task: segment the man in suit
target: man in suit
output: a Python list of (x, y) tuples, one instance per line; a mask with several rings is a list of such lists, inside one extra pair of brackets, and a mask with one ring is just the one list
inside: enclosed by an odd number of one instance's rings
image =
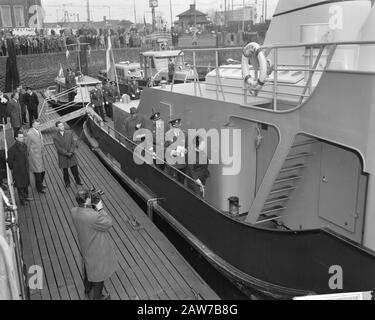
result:
[(28, 194), (28, 188), (30, 184), (29, 175), (29, 166), (27, 152), (27, 147), (24, 142), (24, 136), (23, 132), (18, 132), (16, 138), (16, 142), (9, 148), (8, 155), (8, 160), (9, 167), (12, 171), (15, 184), (14, 184), (18, 191), (20, 202), (23, 207), (27, 205), (26, 201), (31, 201)]
[(24, 98), (24, 103), (26, 104), (29, 115), (30, 127), (32, 126), (32, 123), (34, 119), (38, 119), (38, 111), (39, 101), (38, 97), (36, 93), (32, 91), (32, 88), (28, 87), (26, 89), (27, 92)]
[(34, 120), (31, 128), (28, 132), (26, 138), (26, 143), (28, 150), (28, 155), (30, 167), (30, 172), (34, 173), (36, 186), (38, 193), (45, 194), (44, 187), (43, 183), (45, 175), (44, 157), (44, 150), (43, 137), (39, 129), (40, 123), (38, 120)]
[(189, 163), (186, 171), (187, 175), (193, 179), (191, 180), (187, 179), (187, 185), (193, 192), (202, 197), (206, 196), (205, 195), (205, 187), (207, 179), (210, 177), (210, 173), (208, 169), (209, 161), (207, 155), (205, 151), (206, 147), (205, 141), (199, 136), (196, 136), (194, 140), (195, 146), (195, 150), (196, 156), (195, 163)]
[(22, 120), (22, 111), (21, 107), (19, 103), (19, 96), (18, 92), (14, 92), (11, 96), (11, 99), (8, 104), (7, 109), (7, 114), (9, 115), (11, 123), (14, 133), (14, 137), (17, 137), (18, 133), (20, 130), (22, 126), (23, 121)]
[(91, 103), (94, 108), (94, 111), (102, 118), (105, 123), (106, 121), (106, 119), (104, 113), (104, 100), (103, 91), (100, 83), (97, 83), (95, 89), (93, 89), (90, 93), (90, 97)]
[(9, 101), (9, 97), (6, 95), (0, 90), (0, 124), (7, 124), (7, 106)]
[(96, 210), (92, 208), (91, 197), (91, 193), (87, 190), (82, 190), (77, 193), (76, 198), (79, 207), (73, 208), (71, 212), (74, 225), (78, 235), (78, 239), (83, 258), (84, 266), (84, 280), (85, 292), (91, 300), (110, 300), (110, 294), (102, 295), (105, 280), (109, 279), (116, 270), (117, 264), (116, 254), (114, 248), (109, 232), (112, 226), (112, 218), (103, 210)]
[(26, 92), (23, 87), (22, 85), (21, 85), (17, 87), (17, 91), (19, 94), (19, 102), (21, 106), (22, 114), (22, 116), (23, 124), (27, 124), (27, 118), (26, 113), (27, 115), (26, 109), (25, 98)]
[(77, 159), (75, 154), (76, 146), (76, 142), (73, 137), (73, 133), (71, 131), (65, 130), (65, 126), (62, 122), (58, 121), (56, 124), (57, 131), (53, 139), (57, 151), (58, 157), (59, 166), (63, 171), (63, 175), (66, 189), (70, 187), (69, 167), (74, 177), (76, 184), (80, 186), (83, 185), (80, 178), (78, 170), (78, 164)]

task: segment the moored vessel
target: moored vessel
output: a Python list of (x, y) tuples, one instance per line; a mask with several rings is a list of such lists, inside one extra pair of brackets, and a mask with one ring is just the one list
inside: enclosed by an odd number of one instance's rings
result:
[[(249, 56), (240, 48), (236, 48), (242, 55), (242, 65), (217, 67), (208, 75), (205, 83), (195, 82), (144, 89), (137, 111), (148, 119), (155, 111), (159, 112), (165, 123), (176, 117), (182, 118), (184, 129), (205, 129), (200, 133), (229, 131), (231, 162), (212, 164), (204, 198), (200, 197), (155, 165), (135, 163), (132, 144), (124, 135), (123, 124), (130, 111), (130, 104), (123, 104), (114, 109), (114, 123), (104, 123), (94, 112), (90, 112), (84, 132), (95, 151), (123, 180), (149, 203), (155, 203), (154, 208), (213, 265), (227, 276), (242, 290), (255, 290), (272, 298), (288, 298), (315, 293), (322, 294), (373, 290), (375, 286), (375, 208), (371, 194), (374, 187), (375, 162), (371, 144), (373, 134), (374, 108), (373, 91), (375, 76), (375, 70), (372, 58), (375, 48), (375, 13), (370, 1), (338, 1), (334, 3), (318, 1), (280, 1), (272, 22), (264, 45), (253, 51), (249, 61), (258, 63), (258, 75), (248, 65)], [(223, 149), (212, 147), (211, 156), (223, 157)], [(237, 210), (231, 211), (228, 199), (238, 198)], [(217, 56), (228, 49), (211, 49), (212, 54)], [(341, 271), (342, 278), (338, 285), (332, 282), (333, 277), (340, 277)], [(232, 139), (237, 131), (240, 139)], [(198, 53), (207, 49), (191, 50)]]

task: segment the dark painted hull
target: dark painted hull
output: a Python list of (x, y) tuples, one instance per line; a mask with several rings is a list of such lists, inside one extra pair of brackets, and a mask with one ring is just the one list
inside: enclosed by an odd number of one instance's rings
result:
[[(197, 197), (154, 166), (145, 165), (139, 166), (134, 163), (132, 152), (109, 135), (90, 118), (88, 118), (86, 133), (92, 146), (96, 148), (99, 155), (111, 165), (108, 154), (121, 164), (121, 170), (114, 168), (133, 189), (146, 190), (152, 197), (165, 199), (157, 207), (164, 218), (194, 246), (214, 266), (246, 293), (255, 290), (269, 297), (280, 299), (286, 299), (310, 293), (324, 294), (346, 292), (371, 291), (375, 289), (375, 253), (365, 249), (327, 230), (295, 231), (287, 231), (267, 230), (237, 221), (231, 217), (217, 210)], [(343, 271), (343, 290), (330, 290), (329, 283), (332, 276), (329, 272), (332, 266), (340, 266)]]
[[(62, 108), (63, 105), (67, 104), (67, 101), (50, 100), (48, 103), (51, 106), (61, 115), (65, 115), (72, 112), (76, 111), (82, 108), (85, 104), (81, 103), (76, 103), (65, 108)], [(45, 99), (47, 98), (45, 94), (43, 92), (42, 95)]]

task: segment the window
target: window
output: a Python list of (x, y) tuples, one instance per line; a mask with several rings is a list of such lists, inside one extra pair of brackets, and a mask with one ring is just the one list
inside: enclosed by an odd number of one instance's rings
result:
[(2, 27), (12, 27), (12, 22), (10, 6), (8, 5), (1, 5), (0, 7), (1, 13)]
[(14, 6), (15, 25), (15, 27), (25, 27), (24, 9), (24, 7), (22, 6)]

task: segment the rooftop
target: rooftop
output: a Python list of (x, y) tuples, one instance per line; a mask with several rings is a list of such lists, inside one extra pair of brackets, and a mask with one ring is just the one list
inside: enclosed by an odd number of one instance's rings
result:
[(198, 16), (203, 17), (201, 16), (206, 17), (207, 15), (207, 14), (200, 12), (202, 11), (196, 10), (195, 4), (191, 4), (190, 7), (190, 9), (176, 16), (180, 18), (183, 17), (191, 17), (193, 16), (200, 17)]

